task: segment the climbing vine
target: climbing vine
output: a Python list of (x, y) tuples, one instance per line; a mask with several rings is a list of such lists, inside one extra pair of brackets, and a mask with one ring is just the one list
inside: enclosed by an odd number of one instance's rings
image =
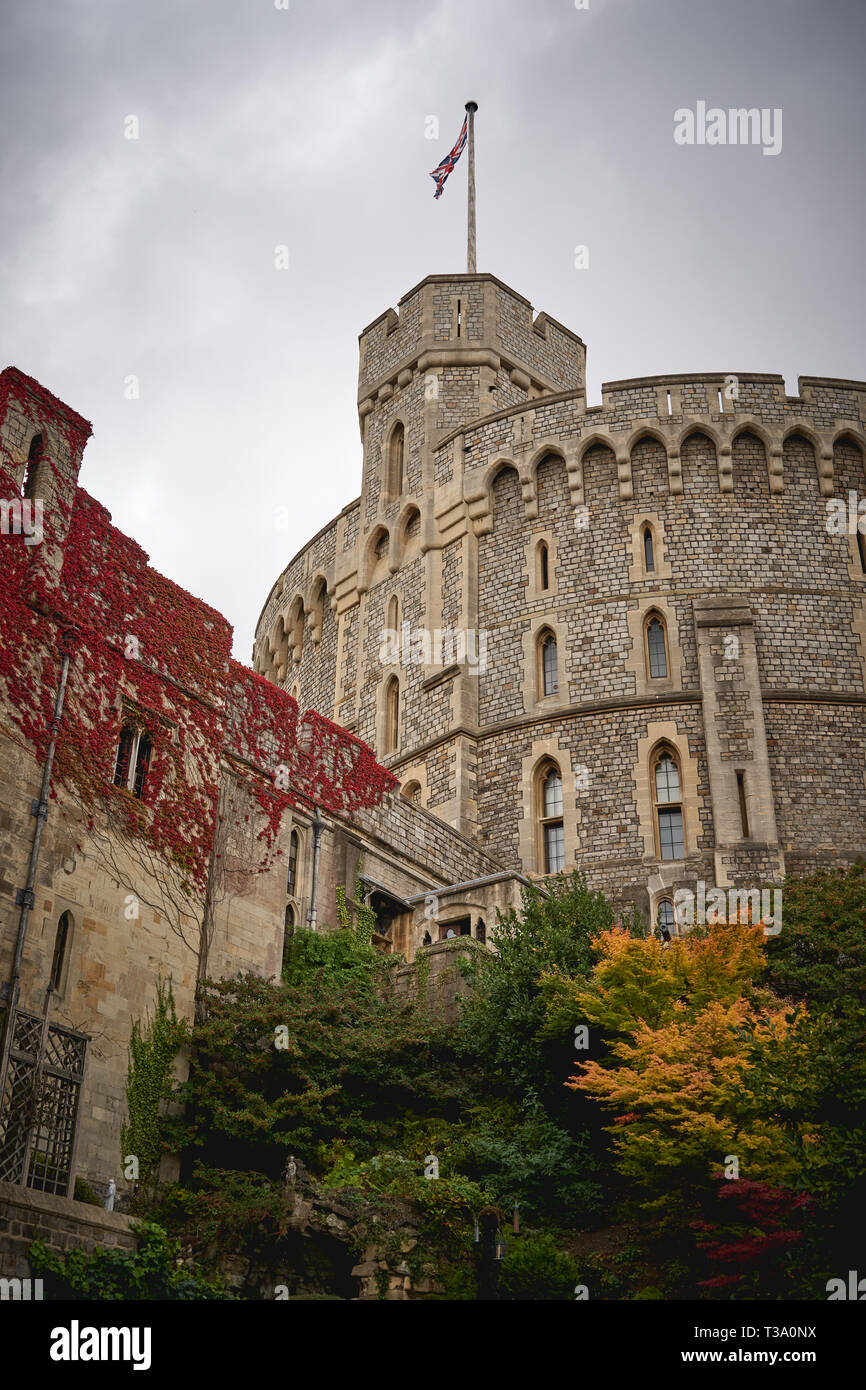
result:
[(137, 1160), (139, 1190), (145, 1193), (155, 1186), (162, 1149), (160, 1122), (160, 1105), (173, 1096), (173, 1063), (181, 1048), (190, 1040), (189, 1024), (177, 1016), (171, 983), (157, 985), (157, 999), (153, 1016), (142, 1025), (138, 1020), (133, 1022), (129, 1051), (129, 1065), (126, 1091), (128, 1120), (121, 1128), (121, 1166), (125, 1173), (131, 1157)]
[[(234, 835), (251, 872), (264, 873), (272, 866), (284, 811), (301, 799), (340, 813), (373, 806), (397, 783), (364, 743), (316, 713), (301, 715), (291, 696), (231, 658), (232, 629), (222, 615), (153, 570), (141, 546), (113, 526), (108, 511), (76, 484), (77, 467), (91, 427), (32, 379), (12, 368), (0, 373), (0, 496), (4, 518), (23, 516), (22, 471), (29, 437), (38, 421), (46, 433), (35, 466), (42, 530), (39, 537), (5, 525), (0, 540), (0, 697), (12, 734), (43, 761), (51, 738), (53, 708), (64, 654), (69, 657), (66, 699), (57, 741), (51, 799), (59, 804), (76, 840), (86, 837), (114, 878), (122, 879), (122, 861), (128, 855), (136, 868), (130, 888), (156, 884), (154, 907), (185, 927), (189, 913), (197, 918), (203, 897), (211, 909), (214, 886)], [(121, 728), (128, 723), (146, 731), (150, 743), (142, 794), (115, 784)], [(231, 825), (217, 822), (224, 762), (247, 793), (238, 812), (223, 804)]]

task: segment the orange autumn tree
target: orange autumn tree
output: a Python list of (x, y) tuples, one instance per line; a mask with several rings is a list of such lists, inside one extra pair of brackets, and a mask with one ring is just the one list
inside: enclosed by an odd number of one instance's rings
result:
[(588, 982), (551, 973), (542, 981), (547, 1007), (547, 1033), (552, 1037), (583, 1023), (605, 1047), (604, 1059), (585, 1061), (565, 1085), (596, 1098), (613, 1113), (610, 1126), (615, 1163), (621, 1175), (642, 1190), (642, 1206), (668, 1214), (688, 1208), (735, 1157), (742, 1177), (780, 1183), (796, 1176), (782, 1130), (771, 1116), (757, 1116), (746, 1085), (749, 1042), (784, 1035), (787, 1010), (771, 994), (753, 984), (765, 961), (762, 924), (721, 923), (693, 931), (665, 947), (657, 937), (638, 939), (617, 928), (601, 934), (594, 945), (599, 957)]

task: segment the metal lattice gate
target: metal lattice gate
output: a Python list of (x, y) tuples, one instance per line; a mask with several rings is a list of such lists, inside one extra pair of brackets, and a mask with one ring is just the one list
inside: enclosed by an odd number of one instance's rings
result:
[(88, 1037), (18, 1008), (9, 1040), (5, 1071), (0, 1067), (3, 1082), (0, 1097), (0, 1179), (58, 1195), (69, 1195), (74, 1176), (73, 1167), (78, 1124), (80, 1094), (84, 1076)]

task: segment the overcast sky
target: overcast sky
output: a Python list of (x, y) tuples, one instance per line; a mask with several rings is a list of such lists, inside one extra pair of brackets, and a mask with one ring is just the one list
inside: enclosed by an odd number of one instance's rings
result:
[[(288, 11), (267, 0), (2, 0), (0, 358), (35, 377), (94, 424), (81, 482), (145, 548), (158, 569), (222, 611), (234, 625), (236, 656), (249, 661), (255, 621), (273, 581), (292, 555), (360, 490), (361, 452), (357, 418), (357, 334), (426, 274), (465, 271), (466, 159), (461, 161), (437, 203), (429, 172), (452, 147), (469, 98), (477, 101), (478, 262), (581, 335), (587, 344), (589, 403), (599, 403), (601, 381), (668, 371), (782, 372), (794, 393), (798, 374), (864, 378), (864, 148), (866, 3), (856, 0), (593, 0), (582, 11), (570, 0), (290, 0)], [(761, 146), (682, 146), (674, 141), (674, 112), (706, 106), (783, 109), (781, 153), (764, 156)], [(289, 270), (274, 267), (278, 245), (289, 247)], [(589, 269), (574, 268), (578, 245), (589, 247)], [(124, 398), (130, 376), (140, 379), (139, 400)], [(428, 141), (429, 116), (439, 117), (440, 139)], [(289, 528), (274, 524), (288, 503)]]

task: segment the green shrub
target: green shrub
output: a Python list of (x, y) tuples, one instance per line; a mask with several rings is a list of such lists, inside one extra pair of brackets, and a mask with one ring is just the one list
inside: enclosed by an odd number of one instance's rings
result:
[(136, 1250), (109, 1249), (99, 1248), (89, 1254), (79, 1248), (62, 1254), (50, 1249), (39, 1239), (30, 1246), (28, 1257), (35, 1276), (46, 1279), (46, 1295), (49, 1300), (73, 1301), (96, 1300), (100, 1301), (139, 1300), (186, 1301), (233, 1298), (221, 1280), (208, 1280), (199, 1272), (180, 1263), (179, 1242), (170, 1239), (162, 1228), (150, 1223), (133, 1223), (132, 1229), (139, 1237)]
[(82, 1202), (90, 1205), (103, 1206), (102, 1202), (95, 1190), (87, 1181), (80, 1177), (76, 1177), (74, 1189), (74, 1200)]
[(499, 1287), (501, 1298), (514, 1301), (566, 1301), (574, 1297), (574, 1289), (578, 1279), (578, 1265), (570, 1255), (557, 1249), (553, 1237), (546, 1234), (538, 1234), (511, 1241), (500, 1269)]

